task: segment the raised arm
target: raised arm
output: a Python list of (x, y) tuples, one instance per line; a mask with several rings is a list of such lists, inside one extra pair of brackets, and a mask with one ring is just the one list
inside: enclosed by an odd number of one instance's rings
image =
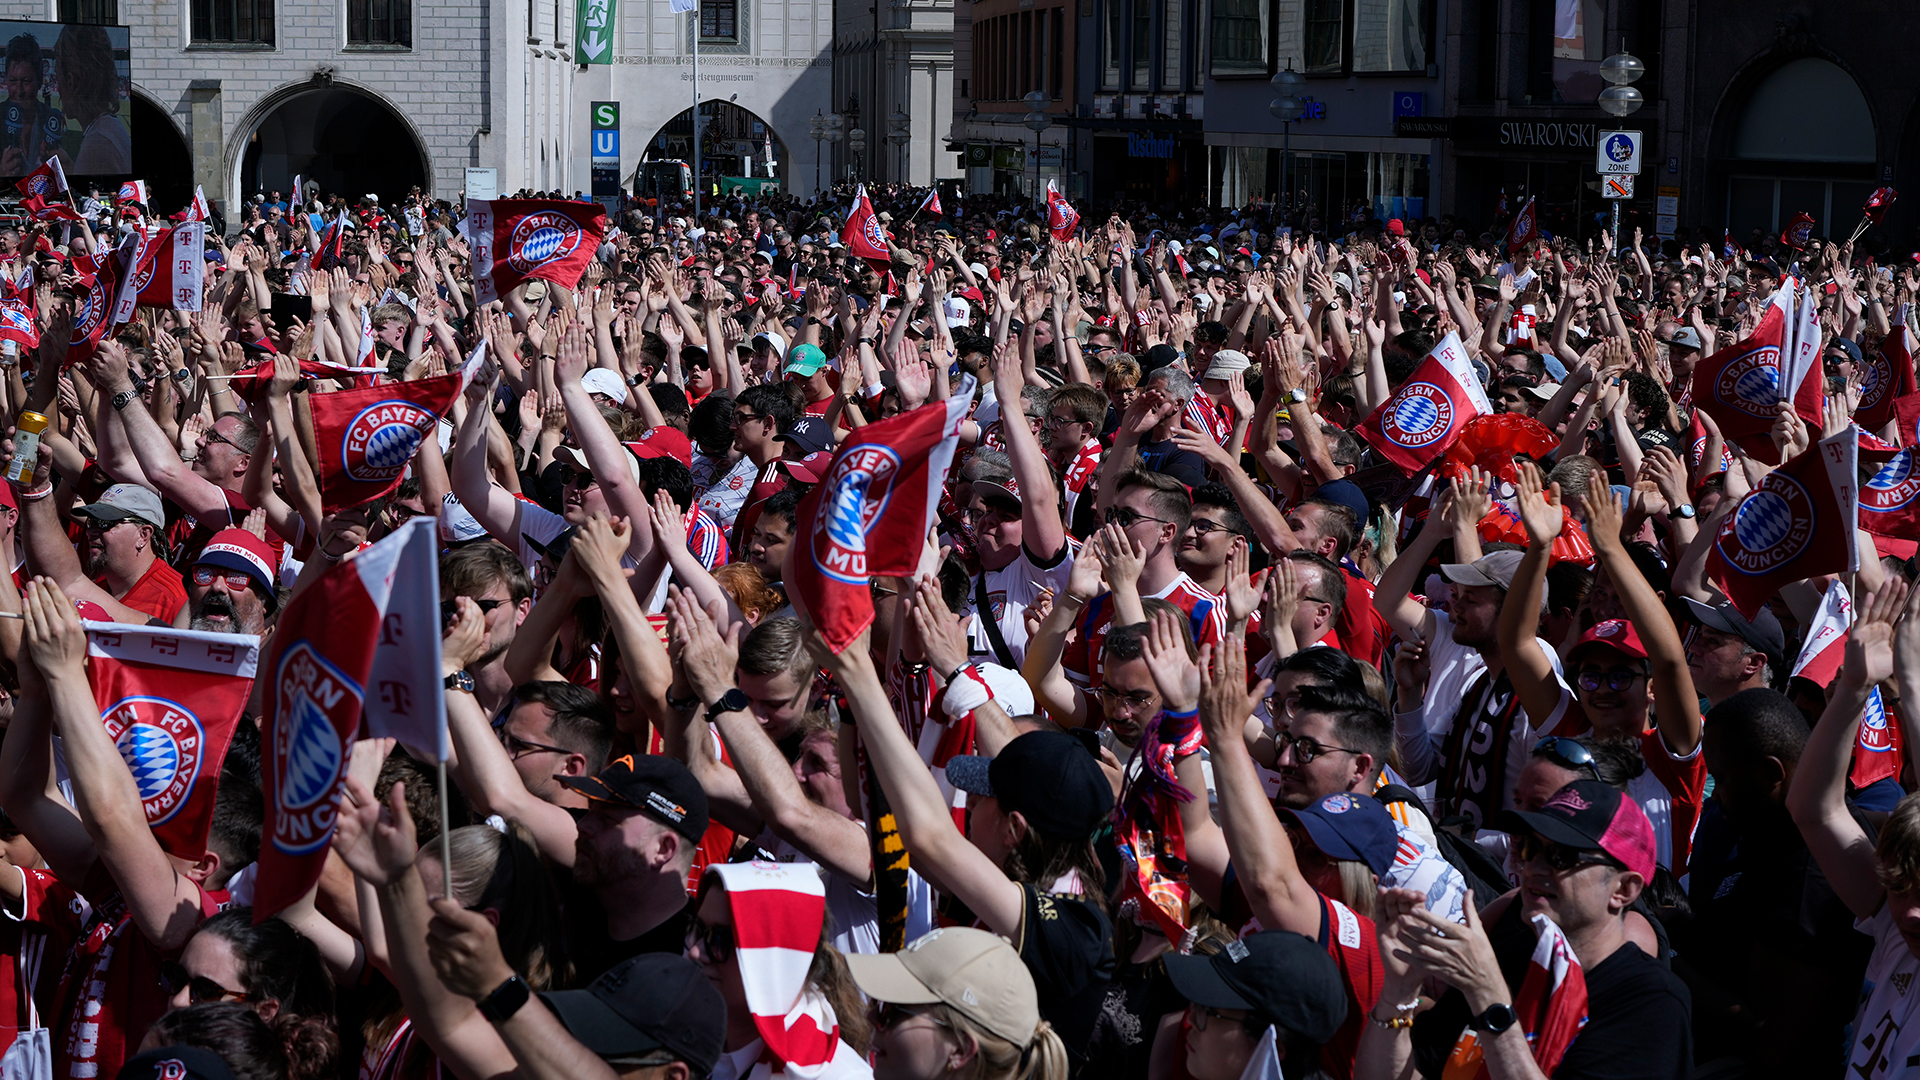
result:
[[(1059, 511), (1059, 499), (1051, 466), (1025, 418), (1021, 389), (1025, 382), (1017, 349), (1004, 344), (996, 348), (993, 357), (995, 389), (1001, 412), (1001, 431), (1022, 497), (1023, 545), (1036, 559), (1047, 560), (1058, 554), (1066, 544), (1066, 533)], [(936, 378), (945, 378), (944, 373), (936, 373)]]
[(159, 492), (202, 521), (220, 521), (227, 513), (229, 504), (223, 491), (209, 480), (193, 472), (147, 410), (141, 404), (128, 374), (128, 358), (124, 348), (112, 340), (102, 340), (92, 358), (87, 361), (87, 373), (101, 393), (110, 400), (125, 392), (130, 406), (116, 410), (133, 452)]
[(1543, 491), (1543, 480), (1537, 468), (1528, 462), (1518, 463), (1519, 510), (1529, 543), (1499, 612), (1496, 631), (1500, 658), (1523, 708), (1538, 728), (1559, 707), (1563, 691), (1547, 656), (1535, 643), (1552, 544), (1563, 530), (1565, 516), (1557, 483)]

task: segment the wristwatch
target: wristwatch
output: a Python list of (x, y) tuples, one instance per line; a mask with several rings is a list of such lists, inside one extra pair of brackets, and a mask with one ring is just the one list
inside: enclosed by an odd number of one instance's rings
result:
[(1698, 515), (1695, 507), (1689, 504), (1685, 504), (1678, 507), (1673, 510), (1673, 516), (1685, 519), (1693, 519)]
[(137, 400), (137, 393), (132, 390), (122, 390), (115, 393), (110, 400), (114, 410), (123, 410)]
[(704, 717), (710, 724), (719, 716), (727, 713), (746, 711), (750, 705), (750, 699), (741, 689), (733, 686), (720, 699), (707, 709)]
[(645, 380), (643, 375), (637, 373), (626, 378), (627, 385), (631, 387), (637, 387), (643, 384)]
[(1303, 389), (1296, 387), (1289, 392), (1289, 400), (1293, 403), (1303, 403), (1307, 401), (1308, 396)]
[(476, 681), (470, 673), (463, 669), (445, 677), (444, 684), (446, 690), (474, 693), (476, 686)]
[(1509, 1005), (1496, 1003), (1477, 1016), (1468, 1021), (1467, 1026), (1474, 1030), (1496, 1035), (1513, 1026), (1517, 1018), (1513, 1010)]
[(530, 1000), (531, 991), (527, 983), (517, 973), (503, 983), (486, 998), (477, 1003), (477, 1011), (492, 1023), (501, 1023), (508, 1019)]

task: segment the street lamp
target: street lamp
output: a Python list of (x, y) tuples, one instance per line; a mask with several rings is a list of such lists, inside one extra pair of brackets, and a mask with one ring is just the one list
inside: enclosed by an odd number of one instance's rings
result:
[(1023, 124), (1035, 133), (1035, 185), (1033, 195), (1038, 200), (1041, 196), (1040, 173), (1041, 133), (1052, 126), (1053, 120), (1046, 110), (1050, 107), (1051, 99), (1045, 91), (1036, 90), (1025, 95), (1023, 99), (1029, 110), (1023, 119)]
[(848, 146), (852, 157), (849, 163), (850, 171), (856, 180), (862, 179), (862, 167), (863, 163), (861, 156), (866, 146), (866, 133), (864, 129), (855, 126), (848, 134)]
[(844, 117), (839, 113), (827, 115), (825, 123), (825, 139), (831, 144), (838, 144), (843, 138)]
[(911, 138), (910, 119), (903, 110), (896, 108), (892, 116), (887, 138), (896, 148), (898, 165), (897, 182), (903, 186), (909, 182), (908, 169), (904, 148)]
[(820, 188), (820, 144), (826, 129), (823, 111), (817, 110), (815, 116), (809, 121), (809, 134), (815, 143), (816, 157), (816, 199)]
[(1283, 123), (1283, 169), (1281, 184), (1283, 216), (1290, 208), (1291, 199), (1290, 172), (1290, 125), (1305, 114), (1306, 105), (1300, 93), (1305, 81), (1302, 75), (1294, 71), (1290, 58), (1287, 68), (1274, 76), (1269, 83), (1279, 95), (1269, 103), (1270, 114)]
[[(1610, 85), (1598, 95), (1597, 103), (1602, 110), (1617, 118), (1623, 118), (1639, 110), (1645, 102), (1642, 93), (1630, 85), (1645, 74), (1645, 66), (1638, 58), (1625, 51), (1623, 39), (1623, 50), (1606, 58), (1600, 64), (1600, 75)], [(1621, 237), (1621, 200), (1613, 198), (1612, 227), (1615, 254), (1618, 253)]]

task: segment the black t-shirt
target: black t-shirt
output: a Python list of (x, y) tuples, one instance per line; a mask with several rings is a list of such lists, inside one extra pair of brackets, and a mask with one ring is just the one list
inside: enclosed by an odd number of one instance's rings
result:
[[(1553, 1075), (1554, 1080), (1683, 1080), (1692, 1074), (1691, 999), (1683, 982), (1629, 942), (1598, 965), (1584, 971), (1588, 994), (1588, 1021), (1575, 1038)], [(1424, 1077), (1434, 1080), (1442, 1076), (1447, 1057), (1471, 1017), (1464, 995), (1450, 989), (1433, 1008), (1416, 1019), (1413, 1036), (1416, 1065)], [(1512, 903), (1488, 932), (1510, 991), (1522, 984), (1536, 939), (1533, 929), (1521, 920), (1518, 903)]]
[(1015, 944), (1035, 983), (1041, 1014), (1058, 1031), (1071, 1056), (1076, 1071), (1081, 1071), (1115, 968), (1112, 946), (1112, 925), (1104, 911), (1074, 896), (1039, 892), (1033, 885), (1022, 885), (1025, 901), (1020, 939)]
[(1182, 450), (1170, 439), (1159, 443), (1141, 443), (1138, 447), (1141, 469), (1165, 474), (1174, 477), (1190, 488), (1207, 483), (1207, 466), (1204, 458), (1196, 453)]
[(1089, 1077), (1110, 1077), (1116, 1080), (1146, 1080), (1151, 1053), (1158, 1026), (1166, 1014), (1186, 1009), (1187, 1003), (1170, 982), (1158, 957), (1143, 964), (1120, 964), (1107, 989), (1087, 1053), (1084, 1074)]
[(609, 935), (605, 910), (598, 897), (592, 890), (575, 882), (571, 874), (562, 870), (555, 873), (567, 938), (569, 955), (574, 967), (574, 986), (586, 986), (600, 975), (632, 957), (652, 953), (683, 954), (685, 949), (687, 927), (693, 916), (695, 902), (690, 898), (685, 906), (658, 925), (634, 938), (616, 941)]

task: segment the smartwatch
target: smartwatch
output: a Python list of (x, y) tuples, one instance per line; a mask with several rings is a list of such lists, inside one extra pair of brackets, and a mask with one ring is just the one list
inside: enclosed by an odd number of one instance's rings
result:
[(1496, 1035), (1513, 1026), (1517, 1018), (1512, 1008), (1506, 1004), (1495, 1004), (1490, 1006), (1482, 1013), (1468, 1021), (1467, 1026), (1473, 1030)]
[(529, 986), (517, 973), (503, 983), (486, 998), (477, 1003), (477, 1011), (492, 1023), (501, 1023), (508, 1019), (530, 1000), (531, 992)]
[(443, 685), (446, 690), (473, 693), (476, 687), (476, 681), (472, 674), (463, 669), (445, 677)]
[(706, 710), (705, 719), (711, 724), (718, 716), (732, 712), (744, 712), (750, 707), (750, 699), (739, 687), (732, 687), (720, 699)]

